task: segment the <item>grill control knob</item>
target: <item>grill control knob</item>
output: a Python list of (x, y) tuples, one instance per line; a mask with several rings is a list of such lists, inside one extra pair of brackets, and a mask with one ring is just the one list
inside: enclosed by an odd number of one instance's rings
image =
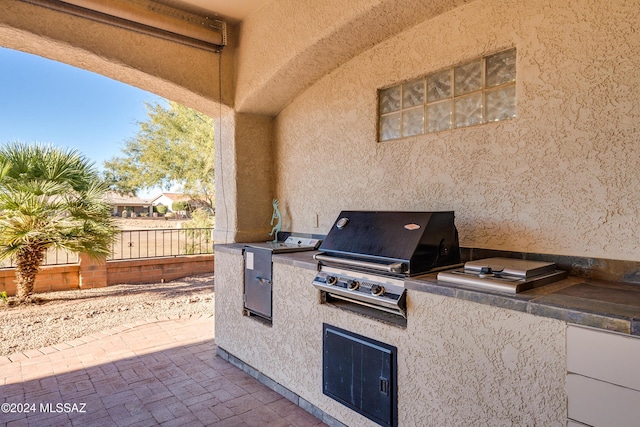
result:
[(371, 294), (375, 296), (379, 296), (385, 293), (385, 288), (382, 286), (378, 285), (372, 285), (371, 288)]
[(358, 289), (359, 287), (359, 282), (354, 280), (350, 280), (346, 282), (347, 288), (348, 289), (354, 291)]
[(337, 282), (338, 281), (336, 276), (327, 276), (326, 279), (326, 283), (329, 285), (335, 285)]

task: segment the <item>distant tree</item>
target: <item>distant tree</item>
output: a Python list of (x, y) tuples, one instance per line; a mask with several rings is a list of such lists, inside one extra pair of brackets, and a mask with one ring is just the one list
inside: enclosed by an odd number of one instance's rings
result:
[(32, 293), (36, 276), (49, 248), (53, 248), (85, 253), (98, 259), (109, 254), (110, 248), (118, 230), (111, 217), (111, 208), (105, 197), (108, 187), (101, 179), (92, 162), (75, 150), (64, 151), (50, 146), (39, 144), (12, 143), (0, 148), (0, 259), (12, 258), (16, 266), (16, 277), (17, 299), (24, 303)]
[(172, 211), (176, 212), (181, 211), (188, 211), (190, 210), (190, 206), (188, 201), (174, 201), (172, 204)]
[(168, 107), (158, 103), (146, 105), (148, 112), (148, 121), (138, 122), (139, 128), (137, 135), (126, 142), (122, 157), (114, 157), (104, 163), (106, 180), (110, 183), (112, 189), (124, 194), (133, 193), (158, 186), (167, 190), (177, 186), (181, 192), (188, 194), (192, 199), (200, 200), (210, 207), (214, 206), (214, 152), (213, 121), (210, 117), (174, 102), (169, 102)]

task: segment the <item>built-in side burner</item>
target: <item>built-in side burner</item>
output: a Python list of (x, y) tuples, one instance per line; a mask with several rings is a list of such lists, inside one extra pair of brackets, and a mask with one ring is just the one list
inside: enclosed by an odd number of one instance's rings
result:
[(271, 242), (247, 243), (244, 250), (245, 269), (244, 292), (244, 314), (257, 317), (271, 323), (272, 313), (272, 254), (315, 250), (320, 243), (318, 239), (290, 236), (283, 242)]
[(470, 261), (464, 264), (464, 268), (440, 272), (437, 276), (438, 281), (446, 282), (474, 287), (489, 290), (513, 294), (544, 285), (566, 278), (567, 271), (557, 270), (555, 264), (547, 262), (506, 258), (489, 258), (480, 260)]

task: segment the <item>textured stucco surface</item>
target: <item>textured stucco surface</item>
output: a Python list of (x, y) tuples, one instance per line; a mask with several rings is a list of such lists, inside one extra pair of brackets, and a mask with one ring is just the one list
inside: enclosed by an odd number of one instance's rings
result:
[(272, 216), (273, 178), (274, 170), (272, 141), (273, 131), (273, 117), (237, 113), (229, 108), (221, 108), (222, 113), (214, 119), (216, 167), (215, 171), (216, 187), (216, 226), (213, 239), (218, 243), (227, 242), (252, 242), (269, 239), (268, 233), (272, 230), (268, 220)]
[(566, 419), (565, 366), (565, 322), (425, 293), (410, 292), (408, 299), (409, 321), (406, 329), (387, 325), (378, 321), (319, 303), (319, 292), (311, 285), (315, 272), (311, 270), (275, 263), (273, 282), (273, 325), (269, 327), (251, 318), (242, 316), (243, 260), (241, 255), (218, 251), (215, 258), (216, 284), (216, 341), (218, 345), (347, 425), (368, 426), (376, 425), (322, 394), (322, 322), (328, 323), (398, 347), (398, 382), (399, 426), (535, 425), (564, 425)]
[[(604, 3), (596, 0), (572, 2), (478, 0), (423, 22), (358, 55), (303, 92), (277, 118), (275, 139), (277, 174), (276, 196), (287, 205), (293, 231), (325, 234), (341, 209), (399, 210), (455, 210), (462, 246), (619, 259), (640, 260), (640, 223), (637, 212), (640, 201), (638, 165), (640, 154), (640, 35), (637, 30), (640, 12), (635, 2), (619, 0)], [(383, 143), (376, 143), (376, 90), (509, 47), (517, 47), (517, 119)], [(320, 227), (313, 227), (318, 214)]]
[(364, 50), (407, 28), (473, 0), (347, 0), (275, 0), (269, 2), (242, 22), (237, 60), (237, 76), (236, 107), (243, 112), (258, 114), (276, 115), (300, 92), (321, 77)]

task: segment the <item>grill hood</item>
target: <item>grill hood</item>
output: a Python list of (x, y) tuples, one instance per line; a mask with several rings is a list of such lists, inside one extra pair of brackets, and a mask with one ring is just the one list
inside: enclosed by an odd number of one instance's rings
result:
[(325, 263), (331, 263), (332, 259), (339, 260), (354, 260), (387, 265), (393, 263), (397, 266), (390, 271), (411, 276), (425, 273), (436, 268), (460, 263), (458, 236), (454, 223), (454, 211), (440, 212), (363, 211), (342, 211), (323, 242), (319, 249), (325, 256), (318, 259)]

